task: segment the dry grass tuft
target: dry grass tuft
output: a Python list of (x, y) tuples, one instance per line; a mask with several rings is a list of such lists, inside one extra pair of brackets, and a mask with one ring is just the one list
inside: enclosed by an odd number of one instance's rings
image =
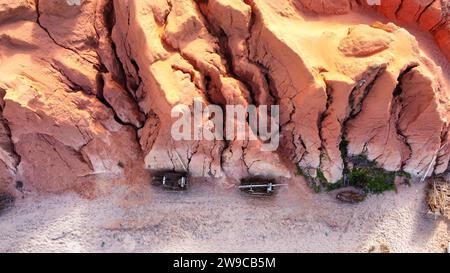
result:
[(445, 178), (441, 177), (437, 177), (429, 179), (429, 190), (427, 200), (428, 205), (432, 213), (446, 217), (450, 219), (450, 184)]

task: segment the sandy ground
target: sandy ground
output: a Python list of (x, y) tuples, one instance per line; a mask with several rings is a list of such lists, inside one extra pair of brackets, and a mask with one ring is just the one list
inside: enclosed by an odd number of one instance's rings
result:
[(57, 196), (29, 196), (17, 202), (16, 207), (0, 216), (0, 252), (222, 252), (363, 252), (388, 250), (392, 252), (445, 252), (450, 239), (448, 222), (427, 215), (424, 200), (425, 185), (401, 186), (397, 194), (393, 192), (368, 198), (364, 203), (356, 205), (343, 204), (335, 199), (336, 193), (313, 194), (298, 181), (292, 181), (291, 185), (273, 198), (265, 199), (249, 198), (236, 190), (205, 183), (194, 183), (188, 193), (171, 193), (145, 186), (134, 188), (116, 188), (112, 194), (93, 200), (82, 199), (75, 194), (68, 194)]

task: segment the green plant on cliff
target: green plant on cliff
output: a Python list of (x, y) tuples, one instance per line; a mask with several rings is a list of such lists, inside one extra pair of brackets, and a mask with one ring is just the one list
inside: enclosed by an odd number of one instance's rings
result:
[(323, 170), (317, 169), (317, 179), (319, 180), (320, 184), (324, 185), (325, 184), (330, 184), (326, 178), (323, 172), (321, 171)]
[(297, 167), (297, 176), (302, 176), (306, 181), (308, 186), (316, 193), (320, 193), (322, 189), (320, 183), (317, 183), (316, 179), (313, 178), (309, 173), (298, 166)]
[(344, 179), (340, 179), (338, 182), (334, 183), (328, 183), (323, 185), (323, 186), (327, 192), (329, 192), (340, 189), (341, 188), (345, 187), (344, 183)]
[(411, 174), (408, 173), (404, 171), (399, 171), (395, 173), (397, 174), (396, 175), (400, 177), (403, 177), (409, 180), (413, 178), (412, 177)]
[[(337, 183), (329, 183), (326, 178), (322, 170), (318, 169), (316, 171), (316, 177), (311, 176), (308, 172), (298, 167), (297, 175), (303, 176), (308, 183), (309, 187), (319, 194), (323, 190), (328, 192), (336, 190), (346, 186), (351, 186), (360, 189), (366, 193), (379, 194), (388, 191), (396, 190), (395, 180), (396, 176), (406, 177), (404, 178), (409, 179), (412, 177), (407, 173), (402, 171), (398, 172), (389, 172), (377, 166), (376, 162), (368, 160), (366, 156), (362, 155), (350, 157), (350, 161), (354, 167), (345, 169), (344, 173), (347, 178), (348, 184), (344, 184), (344, 179), (339, 180)], [(346, 151), (347, 144), (344, 142), (341, 146), (342, 152)]]
[(348, 177), (350, 185), (360, 189), (367, 193), (372, 193), (379, 194), (388, 191), (395, 190), (396, 188), (394, 181), (395, 181), (396, 173), (394, 172), (388, 172), (383, 169), (379, 168), (360, 168), (356, 167), (349, 171)]

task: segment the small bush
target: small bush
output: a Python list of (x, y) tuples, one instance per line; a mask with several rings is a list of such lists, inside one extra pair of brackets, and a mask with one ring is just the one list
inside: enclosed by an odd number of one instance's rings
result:
[[(396, 191), (395, 178), (398, 176), (411, 180), (411, 175), (403, 171), (397, 172), (390, 172), (378, 167), (376, 162), (369, 160), (365, 155), (351, 156), (349, 160), (352, 164), (352, 168), (345, 167), (344, 175), (347, 179), (346, 180), (342, 179), (336, 183), (329, 183), (326, 178), (322, 170), (318, 169), (316, 171), (316, 177), (312, 177), (308, 172), (300, 168), (297, 171), (297, 175), (302, 176), (307, 180), (309, 187), (317, 193), (321, 192), (323, 190), (330, 192), (347, 186), (352, 186), (361, 190), (367, 194), (380, 194), (386, 191)], [(347, 154), (348, 141), (344, 140), (340, 143), (340, 147), (342, 154)], [(344, 182), (348, 180), (348, 184)]]
[(353, 186), (362, 190), (367, 193), (373, 193), (378, 194), (382, 193), (386, 191), (396, 190), (395, 182), (396, 172), (388, 172), (380, 168), (353, 168), (349, 173), (349, 184)]

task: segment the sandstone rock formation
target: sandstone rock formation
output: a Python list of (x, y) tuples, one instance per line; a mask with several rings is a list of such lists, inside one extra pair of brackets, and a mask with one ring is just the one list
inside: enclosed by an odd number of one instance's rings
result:
[[(446, 172), (450, 157), (449, 130), (450, 106), (446, 74), (432, 58), (423, 53), (414, 36), (394, 23), (382, 24), (374, 20), (369, 24), (363, 14), (375, 10), (392, 20), (416, 25), (434, 36), (443, 53), (450, 60), (450, 39), (447, 0), (381, 1), (381, 6), (373, 7), (363, 1), (249, 0), (88, 0), (72, 1), (50, 0), (0, 0), (0, 188), (13, 192), (14, 181), (23, 181), (26, 190), (57, 192), (69, 190), (93, 191), (100, 181), (146, 181), (148, 170), (188, 170), (193, 176), (241, 178), (250, 175), (291, 177), (297, 165), (314, 176), (319, 169), (331, 184), (342, 178), (345, 156), (363, 154), (387, 170), (408, 172), (417, 176)], [(171, 111), (178, 103), (193, 107), (195, 99), (205, 105), (281, 105), (281, 147), (275, 152), (261, 152), (261, 140), (233, 141), (212, 140), (174, 141), (170, 134), (172, 122)], [(339, 145), (348, 141), (348, 154), (343, 155)], [(204, 117), (201, 127), (209, 127), (209, 117)]]
[(379, 6), (373, 7), (390, 19), (396, 19), (403, 23), (417, 26), (421, 29), (430, 32), (433, 36), (445, 55), (450, 61), (450, 24), (449, 18), (450, 2), (447, 0), (395, 0), (391, 1), (381, 1)]

